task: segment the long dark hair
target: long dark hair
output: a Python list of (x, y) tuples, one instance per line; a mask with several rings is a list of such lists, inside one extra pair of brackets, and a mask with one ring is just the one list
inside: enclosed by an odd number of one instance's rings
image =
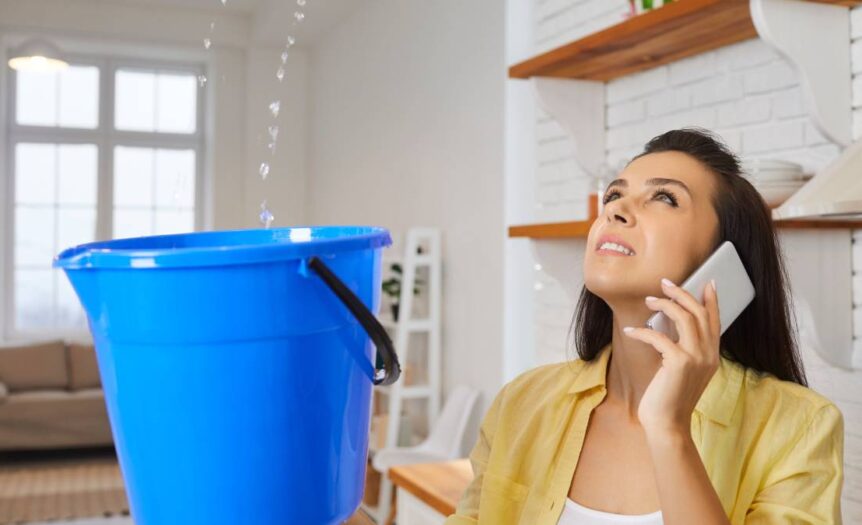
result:
[[(787, 288), (787, 276), (779, 240), (771, 218), (771, 211), (759, 193), (743, 175), (739, 160), (720, 139), (707, 129), (690, 127), (666, 132), (651, 139), (642, 152), (629, 161), (651, 153), (673, 151), (686, 153), (700, 162), (715, 174), (718, 184), (711, 200), (719, 220), (718, 238), (713, 248), (727, 240), (733, 243), (755, 287), (755, 298), (721, 336), (720, 347), (723, 356), (755, 370), (772, 374), (777, 378), (808, 386), (795, 338), (790, 294)], [(584, 286), (581, 291), (570, 330), (573, 335), (578, 356), (585, 361), (591, 361), (612, 338), (612, 311), (603, 299), (592, 293)]]

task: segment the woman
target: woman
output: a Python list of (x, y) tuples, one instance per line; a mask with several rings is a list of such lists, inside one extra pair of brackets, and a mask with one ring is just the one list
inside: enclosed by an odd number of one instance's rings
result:
[[(767, 205), (741, 173), (738, 159), (706, 130), (692, 128), (670, 131), (653, 138), (606, 189), (601, 216), (594, 221), (586, 241), (583, 287), (573, 322), (578, 360), (534, 368), (505, 385), (495, 398), (482, 423), (479, 438), (470, 456), (475, 476), (446, 525), (690, 524), (841, 524), (840, 498), (843, 481), (843, 416), (832, 402), (808, 388), (792, 331), (789, 298), (779, 244)], [(725, 240), (733, 242), (755, 287), (756, 298), (720, 336), (716, 289), (707, 285), (702, 304), (678, 286)], [(678, 342), (644, 326), (646, 319), (661, 310), (675, 323)]]

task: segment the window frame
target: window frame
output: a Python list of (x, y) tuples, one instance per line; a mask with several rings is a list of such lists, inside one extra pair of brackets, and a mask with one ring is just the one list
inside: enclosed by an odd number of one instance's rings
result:
[[(199, 232), (205, 221), (204, 172), (206, 149), (205, 116), (207, 89), (200, 87), (198, 81), (199, 75), (206, 75), (206, 66), (201, 62), (160, 60), (79, 54), (68, 54), (67, 59), (71, 65), (96, 66), (99, 70), (98, 126), (94, 129), (69, 128), (23, 125), (17, 123), (17, 71), (6, 69), (5, 136), (6, 160), (0, 167), (5, 173), (5, 187), (2, 193), (4, 209), (3, 231), (6, 247), (3, 251), (3, 298), (0, 336), (5, 340), (61, 338), (68, 339), (90, 338), (88, 328), (81, 331), (59, 329), (21, 330), (15, 325), (15, 209), (16, 205), (15, 170), (16, 145), (20, 143), (65, 144), (94, 144), (98, 149), (95, 241), (112, 239), (113, 215), (114, 149), (119, 146), (187, 150), (195, 151), (194, 230)], [(196, 130), (191, 134), (116, 130), (115, 126), (115, 78), (118, 70), (134, 70), (148, 72), (193, 74), (198, 87), (196, 95)]]

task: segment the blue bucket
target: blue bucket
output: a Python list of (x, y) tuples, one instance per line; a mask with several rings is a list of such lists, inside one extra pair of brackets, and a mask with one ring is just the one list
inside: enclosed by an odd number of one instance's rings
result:
[(390, 384), (399, 377), (399, 364), (387, 334), (374, 315), (380, 307), (382, 249), (392, 243), (387, 229), (370, 227), (314, 227), (198, 233), (137, 238), (85, 244), (59, 253), (53, 266), (64, 269), (86, 311), (94, 341), (113, 435), (135, 525), (198, 524), (205, 525), (272, 524), (324, 525), (341, 523), (356, 511), (363, 493), (368, 441), (372, 384)]

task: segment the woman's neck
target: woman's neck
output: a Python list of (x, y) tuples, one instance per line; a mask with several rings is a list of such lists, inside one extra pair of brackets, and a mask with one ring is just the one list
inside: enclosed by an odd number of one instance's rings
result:
[(612, 329), (611, 354), (606, 377), (607, 396), (605, 401), (626, 412), (633, 422), (638, 421), (637, 413), (640, 401), (647, 387), (660, 367), (662, 360), (661, 355), (653, 346), (625, 335), (621, 328), (625, 326), (643, 327), (642, 315), (636, 316), (636, 320), (622, 319), (615, 315)]

